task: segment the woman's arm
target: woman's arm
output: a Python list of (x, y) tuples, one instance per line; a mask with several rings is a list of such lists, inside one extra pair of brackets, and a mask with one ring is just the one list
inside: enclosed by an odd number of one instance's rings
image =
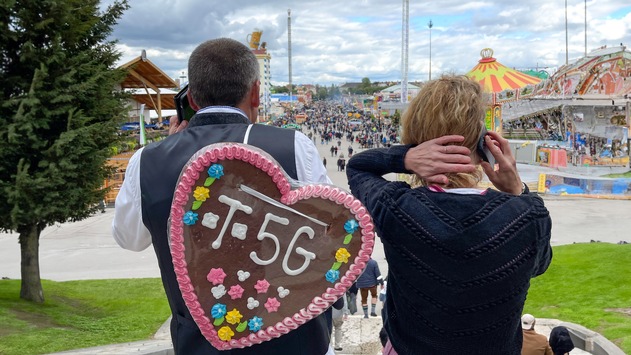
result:
[(388, 173), (413, 173), (424, 178), (429, 183), (444, 183), (447, 178), (444, 173), (473, 172), (477, 168), (471, 163), (470, 150), (457, 144), (463, 141), (465, 137), (454, 135), (441, 137), (427, 141), (415, 147), (408, 145), (368, 150), (353, 156), (347, 166), (347, 175), (351, 192), (371, 211), (379, 191), (389, 182), (381, 177)]
[(404, 160), (405, 155), (411, 146), (395, 146), (390, 148), (382, 148), (372, 149), (356, 154), (349, 160), (346, 171), (351, 192), (372, 212), (378, 198), (379, 193), (389, 182), (382, 176), (389, 173), (410, 173), (405, 169)]
[(445, 184), (449, 182), (446, 173), (471, 173), (476, 170), (476, 166), (472, 164), (471, 153), (469, 149), (460, 145), (464, 138), (463, 136), (455, 135), (444, 136), (424, 142), (415, 147), (411, 148), (407, 153), (404, 160), (406, 169), (423, 178), (426, 182), (430, 183)]
[(358, 174), (367, 174), (377, 176), (381, 176), (390, 173), (412, 173), (405, 168), (404, 157), (412, 146), (410, 145), (401, 145), (388, 148), (380, 148), (370, 149), (360, 153), (354, 154), (348, 163), (347, 177), (349, 178), (349, 185), (351, 180)]
[(543, 200), (535, 194), (530, 194), (526, 195), (522, 195), (522, 198), (528, 198), (537, 216), (535, 220), (538, 232), (537, 245), (538, 253), (536, 261), (536, 267), (533, 276), (537, 276), (543, 274), (549, 266), (552, 260), (553, 252), (550, 244), (552, 224), (551, 218)]

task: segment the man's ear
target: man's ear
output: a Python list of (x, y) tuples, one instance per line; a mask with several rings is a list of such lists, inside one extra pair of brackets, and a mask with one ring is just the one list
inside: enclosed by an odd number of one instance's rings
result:
[(257, 111), (260, 104), (260, 80), (256, 80), (252, 87), (250, 99), (250, 106), (255, 109), (256, 107)]
[(196, 112), (199, 110), (199, 106), (197, 105), (189, 88), (187, 96), (188, 101), (191, 108)]

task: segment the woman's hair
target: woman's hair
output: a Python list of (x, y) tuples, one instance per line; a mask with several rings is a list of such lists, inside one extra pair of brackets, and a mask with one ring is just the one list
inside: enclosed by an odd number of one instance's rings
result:
[(202, 42), (192, 53), (188, 61), (189, 88), (195, 103), (201, 108), (219, 105), (236, 107), (245, 97), (248, 92), (259, 77), (259, 65), (255, 56), (249, 48), (238, 41), (226, 38), (221, 38)]
[[(426, 141), (446, 135), (461, 135), (466, 138), (461, 144), (475, 153), (483, 126), (483, 121), (486, 108), (481, 87), (478, 83), (464, 76), (442, 75), (439, 79), (427, 82), (409, 105), (402, 118), (402, 143), (407, 144), (420, 144)], [(482, 177), (480, 169), (473, 173), (451, 173), (446, 175), (449, 179), (448, 187), (475, 187)], [(424, 180), (416, 177), (416, 184), (426, 185)]]

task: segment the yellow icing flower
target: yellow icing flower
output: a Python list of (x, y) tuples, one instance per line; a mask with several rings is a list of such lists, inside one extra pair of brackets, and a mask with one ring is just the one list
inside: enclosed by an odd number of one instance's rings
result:
[(205, 187), (197, 186), (193, 194), (195, 200), (204, 202), (208, 197), (209, 199), (209, 189)]
[(342, 262), (346, 263), (348, 262), (348, 258), (351, 256), (349, 252), (348, 252), (346, 248), (339, 248), (336, 253), (335, 257), (336, 257), (337, 262)]
[(218, 335), (221, 340), (225, 341), (229, 341), (233, 337), (235, 333), (232, 331), (230, 327), (226, 326), (223, 327), (218, 330)]
[(227, 313), (225, 317), (226, 321), (230, 324), (236, 324), (240, 322), (243, 316), (236, 308), (231, 311)]

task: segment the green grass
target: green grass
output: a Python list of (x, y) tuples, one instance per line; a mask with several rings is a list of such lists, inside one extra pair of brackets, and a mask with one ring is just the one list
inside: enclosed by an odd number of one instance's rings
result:
[(150, 338), (171, 314), (160, 279), (122, 279), (120, 280), (96, 280), (63, 282), (43, 281), (45, 304), (39, 305), (19, 299), (20, 280), (0, 280), (0, 354), (38, 354), (138, 340)]
[(631, 178), (631, 171), (629, 171), (625, 173), (611, 174), (605, 175), (605, 177), (612, 178)]
[(602, 243), (561, 245), (553, 248), (553, 262), (545, 274), (532, 280), (524, 313), (530, 313), (541, 318), (550, 318), (578, 324), (601, 334), (616, 344), (626, 353), (631, 354), (631, 244), (621, 245)]
[[(150, 338), (170, 314), (160, 279), (126, 279), (59, 282), (43, 281), (46, 301), (42, 306), (19, 300), (20, 280), (0, 280), (0, 354), (39, 354)], [(600, 243), (566, 245), (554, 247), (553, 263), (545, 274), (533, 280), (524, 311), (541, 318), (553, 318), (582, 325), (601, 334), (618, 345), (627, 353), (631, 354), (631, 244), (623, 245)]]

